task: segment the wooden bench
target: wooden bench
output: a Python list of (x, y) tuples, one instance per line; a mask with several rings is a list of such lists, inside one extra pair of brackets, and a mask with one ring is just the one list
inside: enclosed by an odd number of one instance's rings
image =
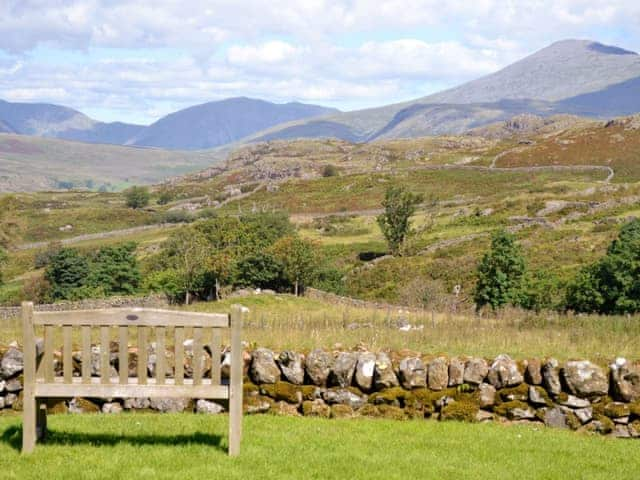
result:
[[(35, 312), (32, 302), (24, 302), (22, 306), (24, 357), (23, 453), (33, 452), (37, 440), (46, 436), (46, 406), (43, 400), (50, 398), (86, 397), (93, 398), (136, 398), (157, 397), (207, 399), (224, 399), (229, 401), (229, 455), (239, 455), (242, 430), (242, 386), (243, 364), (241, 340), (242, 318), (242, 306), (233, 306), (230, 314), (212, 314), (139, 308), (132, 308), (53, 312)], [(231, 351), (230, 376), (228, 385), (222, 384), (220, 354), (222, 329), (230, 329)], [(192, 378), (185, 378), (184, 361), (185, 357), (184, 344), (186, 327), (193, 330), (193, 345)], [(132, 326), (137, 330), (137, 377), (129, 377), (129, 339)], [(172, 377), (167, 375), (166, 348), (167, 327), (173, 329), (174, 339), (175, 371)], [(92, 329), (99, 329), (100, 363), (100, 376), (92, 376)], [(81, 376), (74, 376), (72, 346), (74, 329), (78, 330), (81, 341)], [(58, 327), (62, 334), (62, 375), (56, 375), (54, 364), (54, 336)], [(149, 378), (147, 369), (149, 333), (155, 333), (156, 357), (155, 378)], [(117, 328), (118, 370), (114, 376), (110, 360), (112, 335)], [(209, 378), (203, 373), (204, 348), (205, 344), (211, 345), (212, 361)], [(38, 358), (36, 346), (36, 330), (43, 330), (44, 342), (43, 354)]]

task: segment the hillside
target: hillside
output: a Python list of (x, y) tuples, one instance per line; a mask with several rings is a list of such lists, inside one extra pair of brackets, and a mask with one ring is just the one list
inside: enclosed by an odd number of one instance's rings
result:
[(597, 118), (627, 115), (640, 111), (640, 56), (636, 53), (586, 40), (568, 40), (555, 43), (495, 73), (446, 91), (404, 103), (328, 116), (323, 118), (291, 123), (254, 135), (251, 140), (305, 137), (313, 138), (331, 136), (351, 141), (369, 141), (381, 138), (409, 138), (427, 135), (454, 134), (506, 119), (519, 114), (535, 114), (545, 116), (560, 114), (573, 114)]
[(214, 152), (187, 152), (109, 145), (99, 145), (48, 138), (0, 133), (0, 193), (7, 192), (50, 190), (71, 186), (96, 189), (103, 188), (109, 190), (120, 189), (129, 184), (147, 184), (159, 182), (168, 176), (181, 174), (200, 169), (219, 161), (219, 154)]

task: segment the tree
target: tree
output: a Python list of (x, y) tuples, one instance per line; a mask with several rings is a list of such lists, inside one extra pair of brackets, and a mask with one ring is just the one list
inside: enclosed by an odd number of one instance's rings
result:
[(105, 295), (131, 295), (137, 292), (140, 285), (141, 277), (135, 254), (136, 244), (131, 242), (117, 246), (103, 247), (97, 253), (91, 264), (91, 271), (86, 283), (90, 286), (103, 289)]
[(247, 256), (239, 260), (236, 269), (236, 277), (235, 282), (238, 286), (278, 290), (284, 286), (289, 285), (287, 280), (284, 276), (283, 270), (283, 266), (274, 256), (267, 252), (262, 252)]
[(513, 235), (501, 229), (493, 235), (490, 249), (483, 257), (478, 267), (477, 276), (477, 282), (474, 297), (478, 309), (487, 304), (496, 309), (507, 304), (520, 305), (522, 301), (523, 282), (526, 270), (526, 264), (519, 245)]
[(45, 271), (45, 279), (51, 284), (51, 296), (55, 299), (71, 299), (75, 297), (75, 290), (85, 286), (90, 271), (88, 259), (76, 250), (71, 248), (63, 248), (51, 258), (50, 262)]
[(146, 207), (149, 203), (150, 197), (149, 191), (147, 187), (139, 186), (133, 186), (125, 191), (125, 198), (127, 206), (133, 209), (138, 209)]
[(294, 285), (294, 293), (297, 297), (302, 288), (313, 279), (319, 266), (318, 245), (314, 242), (302, 239), (296, 236), (287, 236), (277, 241), (272, 248), (272, 252), (275, 258), (282, 264), (285, 277)]
[(633, 220), (622, 227), (618, 236), (608, 247), (606, 255), (592, 265), (585, 268), (579, 272), (567, 290), (567, 307), (576, 311), (622, 314), (633, 313), (640, 311), (640, 220)]
[(401, 249), (406, 237), (411, 233), (411, 227), (410, 218), (415, 212), (416, 208), (422, 201), (424, 197), (412, 193), (402, 186), (391, 186), (386, 190), (385, 197), (382, 203), (385, 211), (377, 217), (377, 221), (387, 241), (390, 250), (393, 255), (397, 255), (401, 253)]
[(173, 195), (170, 190), (164, 188), (160, 190), (157, 202), (160, 205), (165, 205), (172, 201), (173, 199)]
[(185, 304), (189, 305), (191, 295), (207, 270), (210, 248), (205, 236), (197, 230), (193, 228), (183, 228), (172, 234), (167, 240), (164, 245), (164, 252), (170, 265), (175, 271), (179, 280), (180, 285), (184, 291), (184, 298)]

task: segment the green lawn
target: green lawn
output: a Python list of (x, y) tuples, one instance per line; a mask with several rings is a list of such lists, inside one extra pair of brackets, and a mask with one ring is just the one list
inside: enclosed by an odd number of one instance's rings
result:
[(39, 445), (33, 455), (22, 457), (18, 451), (20, 440), (20, 418), (16, 416), (0, 416), (0, 476), (4, 479), (84, 479), (103, 478), (116, 479), (143, 478), (160, 479), (248, 478), (309, 479), (479, 479), (637, 479), (640, 468), (640, 442), (609, 439), (527, 426), (475, 425), (429, 421), (355, 420), (329, 420), (264, 416), (245, 417), (245, 432), (241, 456), (234, 459), (226, 457), (226, 416), (212, 417), (193, 415), (124, 414), (119, 416), (61, 415), (50, 417), (51, 434), (48, 443)]

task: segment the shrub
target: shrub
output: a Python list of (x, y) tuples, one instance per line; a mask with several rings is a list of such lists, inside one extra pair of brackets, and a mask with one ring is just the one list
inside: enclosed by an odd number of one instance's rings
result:
[(334, 177), (339, 175), (339, 171), (337, 167), (332, 164), (328, 164), (323, 167), (322, 172), (322, 176), (325, 177)]
[(3, 278), (2, 269), (8, 258), (8, 255), (5, 250), (1, 247), (0, 248), (0, 287), (3, 283)]
[(235, 283), (239, 286), (278, 290), (286, 288), (291, 284), (284, 278), (283, 265), (272, 255), (268, 253), (257, 253), (243, 258), (237, 262)]
[(315, 277), (312, 281), (312, 286), (319, 289), (337, 294), (338, 295), (346, 295), (346, 287), (343, 278), (344, 276), (342, 272), (330, 266), (323, 266), (318, 269)]
[(165, 205), (169, 203), (173, 200), (174, 197), (172, 193), (167, 189), (161, 189), (159, 193), (158, 199), (157, 201), (158, 205)]
[(177, 303), (183, 300), (185, 296), (185, 291), (179, 275), (177, 271), (173, 269), (169, 269), (150, 273), (144, 280), (143, 288), (148, 291), (164, 293), (170, 303)]
[(88, 275), (90, 270), (87, 258), (75, 249), (69, 248), (63, 248), (51, 258), (50, 262), (45, 272), (45, 279), (51, 284), (51, 295), (53, 299), (70, 299), (77, 298), (75, 290), (85, 286)]
[(23, 288), (24, 298), (35, 303), (48, 303), (51, 299), (51, 284), (42, 276), (36, 276), (25, 281)]
[(90, 287), (102, 289), (104, 295), (116, 295), (120, 294), (129, 295), (133, 294), (139, 289), (141, 276), (135, 255), (136, 243), (128, 243), (118, 246), (104, 247), (99, 250), (94, 259), (91, 265), (91, 271), (87, 283)]
[(38, 252), (35, 257), (34, 262), (34, 266), (38, 269), (46, 267), (50, 262), (53, 256), (55, 256), (62, 248), (62, 242), (50, 242), (45, 250)]
[(173, 224), (184, 223), (188, 223), (194, 220), (194, 216), (189, 212), (181, 209), (179, 210), (171, 210), (163, 213), (159, 215), (160, 222), (165, 223)]
[(133, 209), (138, 209), (146, 207), (149, 203), (150, 197), (149, 191), (147, 187), (139, 186), (133, 186), (125, 191), (125, 200), (127, 206)]

